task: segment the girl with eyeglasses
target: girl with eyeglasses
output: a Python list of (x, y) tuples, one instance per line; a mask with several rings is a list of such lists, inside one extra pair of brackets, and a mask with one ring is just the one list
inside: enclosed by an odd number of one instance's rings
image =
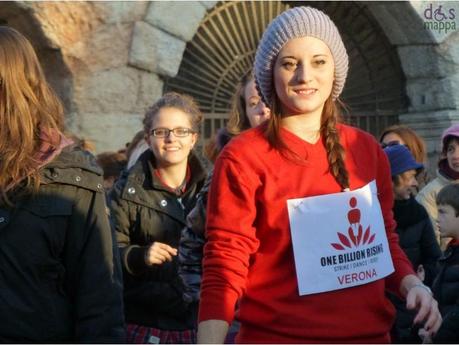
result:
[(64, 132), (64, 110), (60, 101), (48, 84), (32, 45), (21, 33), (9, 27), (0, 26), (0, 269), (0, 343), (116, 343), (125, 341), (124, 321), (122, 311), (121, 273), (117, 248), (114, 244), (107, 214), (104, 194), (102, 172), (91, 154), (80, 149)]
[(197, 105), (191, 97), (172, 92), (166, 94), (147, 110), (143, 121), (145, 136), (149, 149), (142, 154), (131, 168), (124, 172), (109, 195), (111, 215), (117, 236), (124, 276), (124, 291), (125, 313), (129, 343), (192, 343), (196, 338), (188, 307), (182, 299), (177, 270), (177, 250), (181, 231), (185, 224), (186, 215), (194, 206), (197, 192), (201, 189), (206, 175), (202, 165), (192, 151), (198, 139), (198, 131), (202, 119), (202, 115)]

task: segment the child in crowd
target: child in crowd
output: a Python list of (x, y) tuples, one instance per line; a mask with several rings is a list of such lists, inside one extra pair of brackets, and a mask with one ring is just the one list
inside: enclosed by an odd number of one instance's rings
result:
[(447, 243), (450, 239), (444, 238), (440, 239), (440, 234), (435, 226), (438, 215), (438, 210), (435, 202), (437, 194), (441, 188), (451, 183), (459, 183), (459, 124), (455, 124), (445, 130), (442, 135), (442, 147), (440, 160), (438, 166), (437, 177), (422, 189), (416, 197), (416, 200), (425, 207), (430, 217), (436, 233), (437, 238), (443, 251), (446, 247)]
[(440, 190), (436, 199), (438, 210), (438, 218), (437, 223), (441, 238), (447, 238), (452, 239), (449, 244), (444, 254), (439, 260), (440, 266), (439, 272), (434, 282), (433, 287), (434, 294), (438, 302), (443, 319), (443, 323), (437, 334), (433, 339), (435, 343), (459, 343), (459, 184), (450, 184)]
[[(412, 194), (413, 190), (418, 184), (416, 177), (423, 169), (423, 165), (416, 162), (409, 149), (404, 145), (395, 144), (386, 146), (384, 150), (389, 159), (393, 184), (394, 200), (393, 212), (397, 225), (396, 230), (399, 236), (400, 245), (408, 257), (419, 277), (427, 286), (431, 286), (435, 273), (436, 262), (441, 255), (441, 251), (435, 237), (434, 231), (428, 215), (424, 207), (415, 200)], [(392, 331), (392, 343), (420, 343), (421, 341), (417, 333), (418, 327), (413, 327), (415, 312), (407, 309), (403, 300), (393, 294), (388, 295), (397, 310), (396, 319)]]

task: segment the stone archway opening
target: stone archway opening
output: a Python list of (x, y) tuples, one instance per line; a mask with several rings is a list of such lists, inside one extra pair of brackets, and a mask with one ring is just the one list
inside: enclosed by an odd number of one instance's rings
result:
[(321, 9), (333, 19), (340, 31), (350, 57), (350, 68), (347, 82), (341, 98), (349, 108), (349, 113), (344, 120), (376, 135), (385, 127), (398, 122), (398, 115), (407, 111), (408, 104), (405, 89), (405, 80), (397, 52), (395, 47), (391, 45), (384, 32), (365, 4), (357, 2), (319, 1), (312, 2), (276, 1), (271, 2), (245, 1), (218, 2), (203, 18), (195, 35), (187, 44), (177, 76), (165, 79), (165, 91), (176, 91), (190, 94), (198, 101), (205, 116), (205, 120), (202, 133), (204, 140), (209, 139), (217, 129), (225, 124), (230, 107), (231, 98), (241, 77), (251, 68), (257, 45), (265, 28), (273, 18), (286, 9), (293, 6), (308, 5)]

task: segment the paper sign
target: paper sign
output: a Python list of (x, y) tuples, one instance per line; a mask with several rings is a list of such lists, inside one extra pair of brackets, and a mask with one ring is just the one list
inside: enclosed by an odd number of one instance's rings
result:
[(296, 271), (300, 295), (305, 295), (341, 289), (364, 284), (386, 277), (394, 271), (380, 205), (377, 195), (377, 187), (374, 180), (362, 188), (352, 191), (298, 199), (287, 200)]

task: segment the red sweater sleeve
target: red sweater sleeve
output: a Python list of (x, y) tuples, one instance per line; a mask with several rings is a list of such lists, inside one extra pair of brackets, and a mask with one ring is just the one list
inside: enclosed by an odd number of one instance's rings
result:
[(401, 281), (407, 274), (415, 274), (411, 264), (399, 244), (399, 239), (398, 235), (395, 231), (396, 227), (396, 223), (393, 216), (393, 197), (392, 182), (390, 172), (390, 167), (388, 159), (383, 150), (378, 147), (378, 157), (377, 161), (379, 165), (377, 172), (377, 181), (378, 195), (381, 206), (384, 221), (390, 250), (394, 266), (395, 271), (386, 278), (386, 288), (392, 292), (400, 296), (400, 287)]
[(236, 160), (225, 150), (221, 154), (216, 163), (208, 200), (206, 234), (207, 242), (204, 248), (203, 275), (199, 313), (199, 322), (211, 319), (224, 320), (230, 323), (233, 319), (236, 302), (243, 293), (245, 288), (250, 256), (257, 251), (259, 244), (253, 224), (256, 216), (255, 192), (259, 182), (255, 174), (249, 175), (249, 169), (244, 169), (243, 164)]

